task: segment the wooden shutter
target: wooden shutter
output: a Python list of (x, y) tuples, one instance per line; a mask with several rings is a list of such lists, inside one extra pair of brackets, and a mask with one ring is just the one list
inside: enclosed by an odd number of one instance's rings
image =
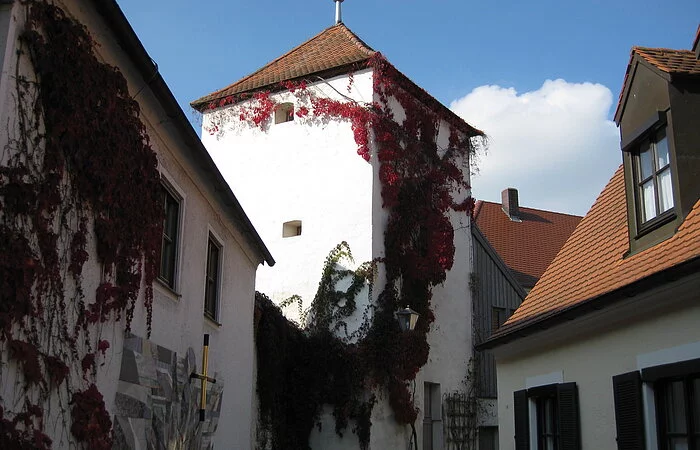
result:
[(638, 371), (634, 371), (612, 377), (613, 386), (617, 435), (617, 448), (620, 450), (645, 450), (643, 409), (642, 402), (642, 384), (640, 375)]
[(514, 409), (515, 431), (515, 450), (529, 450), (530, 439), (529, 432), (529, 402), (527, 394), (527, 390), (522, 390), (514, 392)]
[(557, 384), (557, 404), (559, 440), (559, 450), (580, 450), (581, 446), (581, 438), (579, 416), (579, 407), (577, 386), (575, 382)]

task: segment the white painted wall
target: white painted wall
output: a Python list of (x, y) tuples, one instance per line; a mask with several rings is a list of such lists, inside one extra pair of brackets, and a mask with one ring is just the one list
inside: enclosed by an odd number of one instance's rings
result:
[[(217, 448), (250, 449), (254, 433), (253, 408), (254, 377), (253, 317), (255, 272), (261, 258), (219, 204), (209, 180), (196, 171), (172, 123), (133, 66), (129, 58), (116, 43), (90, 1), (72, 0), (61, 2), (73, 17), (85, 25), (98, 43), (97, 52), (103, 60), (119, 68), (126, 78), (132, 95), (141, 89), (137, 99), (141, 107), (141, 119), (146, 126), (152, 145), (158, 156), (159, 169), (183, 196), (181, 231), (178, 266), (179, 272), (176, 293), (156, 282), (154, 290), (153, 319), (151, 341), (178, 353), (178, 357), (184, 356), (190, 347), (194, 349), (200, 370), (203, 334), (210, 333), (209, 370), (225, 385), (220, 420), (215, 442)], [(208, 232), (214, 233), (223, 245), (219, 326), (204, 317), (204, 285)], [(103, 394), (108, 411), (112, 411), (120, 372), (124, 324), (117, 323), (103, 327), (102, 338), (110, 340), (111, 346), (98, 373), (98, 384)], [(85, 265), (85, 290), (90, 298), (101, 278), (93, 247), (90, 260)], [(146, 334), (145, 311), (139, 298), (132, 325), (132, 332), (144, 338)], [(4, 69), (0, 79), (0, 104), (7, 106), (13, 87)], [(4, 124), (11, 116), (11, 109), (3, 108), (1, 115)], [(59, 436), (54, 436), (56, 449), (67, 445)], [(3, 69), (13, 66), (14, 60), (5, 56)], [(4, 379), (3, 397), (13, 386)], [(3, 49), (0, 55), (15, 55), (14, 48)], [(10, 27), (10, 33), (16, 37), (17, 29)], [(15, 39), (9, 39), (10, 47), (14, 45)]]
[[(605, 309), (581, 323), (569, 322), (564, 325), (574, 337), (563, 339), (556, 329), (548, 330), (548, 336), (544, 336), (537, 348), (507, 350), (502, 348), (497, 356), (499, 435), (500, 449), (505, 450), (514, 449), (513, 392), (527, 387), (555, 382), (576, 382), (578, 386), (580, 420), (583, 450), (608, 449), (616, 448), (616, 431), (612, 380), (613, 376), (640, 369), (646, 366), (662, 364), (700, 357), (700, 307), (697, 295), (698, 282), (697, 277), (693, 288), (687, 287), (683, 296), (676, 292), (656, 297), (654, 310), (645, 311), (643, 317), (634, 317), (636, 306)], [(618, 315), (617, 322), (599, 330), (593, 329), (609, 317)], [(656, 441), (648, 440), (647, 449), (656, 449)], [(664, 306), (672, 301), (681, 301), (682, 305)]]
[[(316, 292), (324, 260), (330, 251), (343, 240), (347, 241), (358, 264), (372, 259), (372, 167), (356, 154), (356, 148), (349, 122), (301, 120), (297, 117), (291, 122), (272, 124), (265, 130), (248, 126), (234, 118), (232, 127), (227, 128), (223, 136), (215, 136), (203, 131), (202, 140), (276, 259), (275, 267), (262, 267), (258, 270), (257, 289), (279, 302), (293, 295), (300, 295), (304, 300), (304, 308), (308, 307)], [(309, 87), (320, 96), (343, 99), (335, 90), (359, 101), (372, 101), (372, 74), (366, 70), (355, 74), (351, 92), (347, 94), (348, 78), (343, 76)], [(283, 222), (298, 220), (302, 221), (302, 236), (282, 238)], [(296, 101), (293, 95), (282, 93), (271, 96), (276, 103)], [(206, 128), (216, 113), (204, 113), (202, 125)], [(297, 320), (296, 306), (286, 309), (288, 316)]]
[[(222, 112), (205, 112), (203, 119), (203, 141), (277, 260), (275, 267), (262, 267), (258, 270), (257, 289), (267, 294), (278, 303), (294, 294), (301, 295), (307, 308), (315, 294), (325, 258), (333, 247), (344, 240), (349, 243), (357, 264), (383, 255), (387, 212), (382, 208), (381, 189), (376, 158), (369, 164), (359, 157), (349, 122), (296, 120), (262, 129), (248, 126), (236, 119), (235, 107), (229, 109), (234, 125), (223, 129), (218, 135), (207, 132)], [(428, 339), (431, 347), (430, 360), (416, 378), (416, 404), (423, 411), (423, 381), (441, 384), (441, 393), (461, 388), (472, 349), (471, 333), (472, 309), (468, 280), (471, 269), (471, 237), (467, 215), (463, 212), (451, 214), (456, 243), (455, 263), (444, 284), (434, 289), (433, 304), (436, 320)], [(386, 399), (381, 397), (372, 414), (371, 448), (406, 448), (410, 438), (410, 427), (397, 425)], [(338, 92), (362, 102), (373, 101), (372, 76), (371, 69), (355, 73), (352, 89), (347, 93), (348, 76), (339, 76), (329, 81), (333, 89), (323, 82), (308, 87), (319, 96), (345, 100)], [(357, 449), (357, 438), (347, 429), (343, 440), (335, 436), (333, 416), (328, 412), (321, 417), (322, 429), (313, 431), (310, 440), (312, 448)], [(282, 238), (282, 223), (301, 219), (303, 228), (301, 237)], [(288, 92), (271, 95), (276, 104), (295, 100)], [(375, 284), (375, 296), (383, 289), (385, 279), (381, 265)], [(449, 132), (443, 123), (438, 144), (447, 149)], [(418, 442), (422, 442), (422, 412), (416, 423)], [(284, 311), (292, 320), (297, 318), (296, 307), (289, 307)], [(403, 113), (397, 103), (392, 103), (397, 119), (402, 121)], [(458, 202), (470, 193), (461, 191), (455, 197)], [(468, 164), (465, 164), (465, 177), (469, 177)], [(358, 305), (359, 316), (364, 305)]]

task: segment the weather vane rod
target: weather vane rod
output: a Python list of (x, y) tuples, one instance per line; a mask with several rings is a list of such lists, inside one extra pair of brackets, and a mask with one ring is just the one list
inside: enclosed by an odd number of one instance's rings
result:
[(342, 23), (342, 12), (341, 5), (344, 0), (334, 0), (335, 4), (336, 4), (335, 23), (338, 24)]

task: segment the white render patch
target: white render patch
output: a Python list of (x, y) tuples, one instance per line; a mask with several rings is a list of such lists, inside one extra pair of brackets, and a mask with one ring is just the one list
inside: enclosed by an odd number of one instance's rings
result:
[(640, 369), (678, 362), (699, 358), (700, 358), (700, 342), (692, 342), (689, 343), (673, 347), (662, 349), (652, 352), (637, 355), (637, 367)]
[(526, 382), (525, 384), (527, 389), (540, 386), (563, 383), (563, 371), (556, 371), (547, 374), (539, 375), (526, 378)]

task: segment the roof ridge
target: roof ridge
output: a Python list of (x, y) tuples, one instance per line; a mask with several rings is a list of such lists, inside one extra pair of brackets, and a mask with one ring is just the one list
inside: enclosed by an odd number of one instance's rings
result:
[(197, 100), (190, 103), (194, 104), (199, 103), (202, 98), (215, 96), (217, 94), (224, 92), (232, 87), (245, 81), (264, 70), (268, 67), (298, 50), (302, 47), (317, 39), (330, 30), (344, 24), (340, 23), (326, 28), (320, 32), (298, 45), (276, 58), (266, 63), (253, 72), (236, 81)]
[(342, 31), (348, 35), (348, 36), (359, 49), (365, 52), (369, 53), (368, 57), (377, 52), (365, 42), (344, 24), (345, 23), (340, 22), (332, 27), (339, 27)]
[[(549, 210), (545, 209), (529, 207), (519, 205), (519, 210), (526, 209), (534, 211), (539, 211), (553, 214), (571, 216), (571, 217), (580, 218), (585, 217), (579, 215), (568, 213)], [(483, 200), (479, 200), (476, 204), (480, 207), (479, 203), (486, 203), (495, 205), (502, 206), (502, 203), (498, 202)]]
[(373, 48), (368, 45), (354, 33), (342, 22), (326, 28), (283, 54), (263, 65), (256, 70), (228, 85), (195, 100), (189, 103), (194, 106), (205, 103), (224, 93), (234, 87), (244, 83), (264, 71), (275, 64), (308, 46), (315, 41), (322, 38), (329, 32), (335, 29), (340, 30), (356, 48), (369, 58), (376, 52)]
[(632, 48), (632, 52), (639, 50), (643, 51), (648, 50), (665, 51), (677, 53), (692, 53), (692, 51), (687, 49), (675, 49), (663, 47), (655, 47), (637, 46), (633, 46)]

